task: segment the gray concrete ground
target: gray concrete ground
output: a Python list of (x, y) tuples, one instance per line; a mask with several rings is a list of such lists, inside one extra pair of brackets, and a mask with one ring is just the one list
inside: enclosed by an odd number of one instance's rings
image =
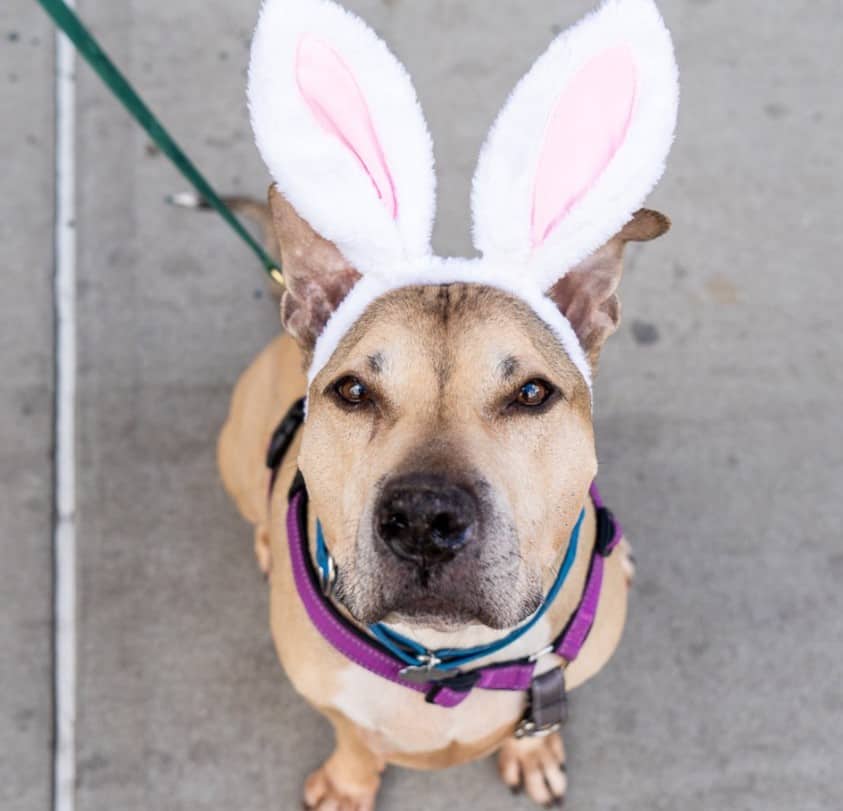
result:
[[(839, 214), (843, 208), (841, 9), (839, 1), (662, 0), (682, 66), (682, 120), (668, 175), (651, 201), (675, 221), (670, 237), (634, 252), (623, 288), (626, 321), (606, 352), (596, 392), (602, 486), (636, 546), (640, 574), (622, 647), (605, 672), (576, 694), (568, 736), (572, 809), (696, 809), (829, 811), (843, 807), (843, 681), (841, 509), (843, 412)], [(221, 490), (214, 464), (214, 443), (235, 378), (279, 326), (254, 260), (218, 220), (165, 208), (162, 197), (185, 184), (84, 67), (80, 69), (78, 109), (79, 367), (79, 699), (77, 807), (81, 810), (296, 808), (302, 779), (331, 749), (327, 726), (295, 696), (276, 663), (268, 632), (266, 590), (253, 564), (249, 532)], [(51, 760), (50, 527), (52, 344), (52, 45), (48, 26), (33, 2), (12, 0), (0, 9), (2, 291), (0, 361), (0, 806), (6, 811), (39, 811), (48, 807)], [(353, 0), (408, 62), (436, 138), (441, 179), (437, 248), (446, 253), (468, 249), (467, 185), (481, 138), (508, 90), (552, 34), (591, 6), (589, 1)], [(253, 148), (243, 100), (244, 67), (258, 0), (201, 0), (82, 3), (82, 14), (193, 157), (222, 190), (261, 194), (268, 180)], [(395, 771), (386, 777), (382, 809), (527, 808), (499, 787), (489, 761), (435, 775)]]
[(53, 190), (53, 39), (51, 27), (35, 3), (17, 2), (0, 6), (0, 165), (2, 172), (0, 199), (0, 410), (0, 809), (46, 809), (50, 796), (52, 704), (51, 649), (51, 541), (52, 358), (53, 336), (51, 293)]

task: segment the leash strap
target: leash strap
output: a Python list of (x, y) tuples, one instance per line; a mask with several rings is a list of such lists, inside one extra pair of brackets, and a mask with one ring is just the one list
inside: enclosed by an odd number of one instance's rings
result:
[(223, 218), (256, 255), (269, 276), (277, 282), (283, 284), (283, 276), (278, 265), (244, 227), (143, 101), (132, 86), (106, 54), (72, 9), (62, 0), (37, 0), (42, 7), (69, 39), (106, 85), (153, 141), (197, 191)]

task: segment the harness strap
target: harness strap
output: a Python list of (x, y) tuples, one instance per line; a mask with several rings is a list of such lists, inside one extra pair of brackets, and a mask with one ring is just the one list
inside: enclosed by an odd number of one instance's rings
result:
[(623, 530), (621, 524), (612, 512), (606, 507), (595, 481), (591, 483), (589, 493), (596, 511), (597, 525), (596, 545), (603, 557), (607, 557), (615, 548), (623, 536)]
[(301, 485), (292, 490), (287, 515), (287, 531), (294, 578), (300, 598), (312, 623), (326, 640), (350, 660), (375, 674), (419, 692), (426, 692), (428, 685), (411, 683), (401, 678), (399, 674), (404, 665), (387, 653), (379, 649), (352, 624), (347, 622), (330, 602), (322, 598), (317, 575), (310, 556), (306, 537), (307, 517), (307, 497), (303, 479), (299, 479)]
[[(301, 599), (311, 621), (328, 642), (352, 661), (375, 674), (426, 695), (427, 702), (444, 707), (454, 707), (463, 702), (474, 688), (494, 690), (528, 691), (533, 683), (537, 657), (495, 664), (460, 673), (440, 681), (420, 681), (407, 678), (402, 674), (404, 663), (375, 640), (347, 621), (322, 593), (319, 577), (311, 558), (307, 536), (307, 495), (303, 480), (299, 475), (291, 489), (291, 498), (287, 515), (287, 530), (295, 583)], [(581, 601), (569, 622), (547, 652), (559, 653), (569, 663), (576, 658), (593, 624), (602, 581), (603, 557), (595, 550)]]
[[(612, 514), (604, 505), (595, 483), (591, 485), (590, 494), (596, 508), (597, 528), (594, 549), (580, 602), (566, 625), (549, 647), (548, 653), (553, 652), (569, 664), (576, 659), (587, 639), (595, 620), (601, 591), (604, 571), (604, 558), (608, 556), (622, 537), (622, 533)], [(525, 686), (511, 689), (528, 689), (532, 683), (536, 663), (530, 659), (497, 667), (491, 666), (485, 670), (504, 670), (505, 674), (489, 675), (485, 681), (482, 677), (472, 680), (463, 678), (466, 674), (437, 683), (428, 694), (427, 700), (443, 706), (456, 707), (475, 686), (488, 689), (501, 689), (494, 686), (504, 681)], [(538, 706), (537, 701), (532, 701), (530, 706)]]
[[(304, 419), (305, 413), (305, 398), (301, 397), (292, 404), (272, 434), (266, 456), (265, 462), (270, 471), (269, 494), (273, 491), (280, 467), (295, 436)], [(301, 472), (297, 471), (296, 477), (301, 478)], [(304, 485), (303, 478), (300, 485)]]
[(452, 708), (462, 703), (468, 696), (474, 687), (491, 690), (528, 691), (532, 683), (536, 663), (525, 659), (482, 667), (432, 685), (426, 695), (426, 701), (443, 707)]
[(602, 585), (604, 569), (604, 557), (596, 549), (592, 556), (589, 571), (580, 603), (563, 631), (554, 643), (554, 652), (568, 663), (577, 658), (593, 626), (596, 616)]

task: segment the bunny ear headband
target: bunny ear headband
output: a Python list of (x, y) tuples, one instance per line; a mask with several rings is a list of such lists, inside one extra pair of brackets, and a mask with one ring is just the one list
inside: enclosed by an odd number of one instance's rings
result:
[(628, 222), (660, 178), (673, 137), (678, 106), (678, 76), (670, 38), (653, 0), (606, 0), (600, 8), (557, 37), (518, 84), (498, 116), (481, 151), (472, 189), (473, 234), (480, 259), (444, 259), (433, 255), (430, 247), (436, 184), (430, 135), (408, 73), (368, 25), (330, 0), (265, 0), (252, 46), (248, 91), (252, 124), (259, 150), (282, 195), (319, 235), (332, 242), (362, 276), (330, 318), (315, 345), (309, 383), (326, 364), (344, 335), (374, 300), (388, 291), (409, 285), (469, 282), (497, 287), (525, 301), (554, 332), (589, 386), (592, 371), (572, 326), (545, 293), (571, 268), (602, 246)]

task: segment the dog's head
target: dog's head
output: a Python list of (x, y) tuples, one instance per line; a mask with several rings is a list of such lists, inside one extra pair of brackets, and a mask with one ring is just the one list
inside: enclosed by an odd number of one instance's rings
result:
[[(514, 625), (538, 607), (548, 573), (562, 552), (596, 471), (589, 387), (552, 330), (520, 299), (485, 285), (460, 283), (405, 287), (381, 296), (349, 330), (311, 384), (299, 463), (339, 568), (336, 594), (359, 621), (375, 622), (391, 614), (429, 625), (478, 622), (498, 629)], [(334, 245), (315, 234), (274, 188), (270, 197), (288, 284), (282, 304), (283, 322), (299, 343), (308, 362), (327, 318), (358, 276)], [(621, 278), (624, 247), (629, 240), (650, 240), (668, 229), (668, 219), (655, 212), (642, 209), (619, 234), (554, 286), (549, 295), (571, 323), (593, 367), (605, 340), (619, 324), (620, 305), (615, 291)]]
[(337, 594), (356, 618), (369, 623), (391, 616), (437, 626), (476, 622), (497, 628), (514, 625), (538, 607), (546, 577), (569, 537), (596, 469), (591, 419), (591, 375), (605, 338), (617, 327), (620, 311), (616, 293), (626, 242), (652, 239), (668, 229), (666, 217), (639, 207), (661, 174), (676, 119), (676, 72), (670, 40), (652, 0), (607, 0), (599, 11), (557, 38), (520, 83), (497, 118), (480, 156), (471, 197), (477, 260), (440, 260), (429, 250), (436, 192), (431, 141), (408, 75), (385, 46), (361, 21), (327, 0), (266, 0), (253, 44), (248, 95), (257, 142), (278, 186), (269, 195), (287, 282), (281, 318), (302, 347), (309, 368), (308, 411), (299, 462), (339, 570)]

